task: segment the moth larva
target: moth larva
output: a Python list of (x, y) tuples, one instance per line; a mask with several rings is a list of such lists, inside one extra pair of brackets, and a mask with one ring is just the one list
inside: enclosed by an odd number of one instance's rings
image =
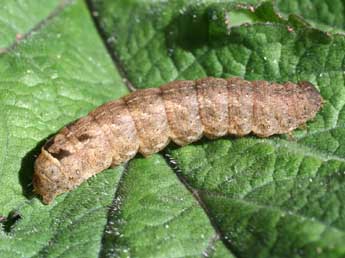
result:
[(216, 138), (229, 134), (242, 136), (251, 133), (261, 137), (267, 137), (274, 134), (288, 133), (315, 116), (322, 105), (323, 100), (312, 84), (307, 82), (278, 84), (264, 81), (248, 81), (238, 78), (221, 79), (215, 78), (206, 78), (194, 81), (175, 81), (158, 88), (139, 90), (117, 100), (109, 102), (97, 108), (78, 120), (62, 129), (42, 147), (42, 151), (35, 163), (35, 170), (33, 181), (35, 192), (41, 195), (44, 203), (50, 203), (57, 195), (70, 190), (77, 186), (90, 177), (111, 166), (117, 165), (132, 159), (138, 151), (145, 156), (155, 153), (163, 149), (171, 140), (179, 145), (185, 145), (198, 140), (204, 135), (209, 138)]

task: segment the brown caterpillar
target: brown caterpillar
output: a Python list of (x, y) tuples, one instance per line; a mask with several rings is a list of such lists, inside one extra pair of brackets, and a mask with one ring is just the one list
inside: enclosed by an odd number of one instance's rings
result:
[(164, 148), (171, 140), (179, 145), (185, 145), (198, 140), (204, 135), (210, 138), (216, 138), (229, 134), (241, 136), (252, 133), (260, 137), (267, 137), (274, 134), (288, 133), (314, 117), (321, 107), (323, 102), (322, 98), (313, 85), (307, 82), (278, 84), (264, 81), (248, 81), (238, 78), (221, 79), (215, 78), (205, 78), (194, 81), (174, 81), (159, 88), (153, 88), (136, 91), (118, 100), (109, 102), (90, 112), (87, 116), (83, 117), (62, 129), (42, 147), (42, 151), (35, 163), (35, 170), (33, 181), (35, 192), (43, 196), (43, 203), (50, 203), (56, 195), (69, 191), (90, 177), (111, 166), (115, 166), (129, 160), (135, 156), (138, 151), (145, 156), (158, 152)]

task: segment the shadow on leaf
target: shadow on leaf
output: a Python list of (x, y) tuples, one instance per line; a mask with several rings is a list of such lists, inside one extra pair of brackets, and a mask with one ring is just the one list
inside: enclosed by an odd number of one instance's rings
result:
[(189, 9), (185, 10), (175, 17), (167, 27), (165, 31), (166, 36), (165, 36), (168, 49), (174, 49), (175, 45), (189, 51), (206, 46), (219, 47), (224, 46), (229, 38), (230, 33), (230, 29), (228, 21), (227, 13), (225, 9), (214, 6), (204, 7), (206, 6), (191, 6)]
[(21, 167), (19, 171), (19, 180), (22, 187), (22, 192), (24, 196), (28, 199), (32, 199), (35, 195), (33, 191), (33, 187), (32, 182), (34, 171), (34, 163), (41, 150), (42, 147), (52, 135), (51, 135), (45, 139), (41, 140), (37, 145), (24, 156), (21, 162)]

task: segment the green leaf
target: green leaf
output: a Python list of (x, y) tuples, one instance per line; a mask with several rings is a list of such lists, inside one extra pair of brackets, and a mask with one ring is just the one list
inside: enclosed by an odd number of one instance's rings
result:
[(0, 17), (0, 52), (4, 50), (15, 42), (21, 39), (24, 35), (32, 30), (35, 26), (39, 26), (40, 22), (49, 15), (53, 15), (52, 11), (58, 6), (59, 2), (58, 0), (51, 0), (45, 1), (43, 5), (38, 1), (29, 1), (31, 2), (20, 0), (22, 1), (2, 1), (0, 9), (1, 14)]
[[(308, 129), (293, 132), (293, 140), (285, 136), (262, 139), (251, 137), (204, 141), (181, 148), (170, 147), (164, 155), (171, 158), (172, 164), (176, 164), (174, 170), (182, 181), (198, 198), (226, 247), (239, 257), (316, 257), (342, 257), (345, 253), (344, 243), (345, 239), (344, 203), (343, 198), (345, 192), (343, 172), (345, 168), (343, 144), (344, 130), (342, 107), (344, 103), (344, 56), (345, 38), (340, 35), (329, 35), (311, 28), (301, 21), (297, 25), (291, 20), (284, 20), (275, 14), (269, 4), (262, 5), (251, 15), (240, 16), (244, 8), (224, 9), (224, 5), (211, 3), (195, 4), (190, 1), (178, 4), (169, 2), (162, 4), (133, 1), (129, 4), (107, 2), (98, 4), (101, 27), (109, 38), (119, 35), (112, 47), (119, 57), (129, 79), (138, 88), (157, 86), (174, 79), (194, 79), (205, 76), (217, 76), (221, 77), (240, 76), (249, 79), (264, 79), (277, 82), (308, 80), (318, 87), (327, 103), (315, 120), (308, 124)], [(231, 27), (229, 33), (217, 24), (218, 18), (224, 24), (220, 16), (212, 16), (216, 14), (228, 14), (231, 25), (231, 14), (237, 13), (236, 18), (241, 21)], [(126, 246), (131, 249), (136, 247), (129, 239)], [(132, 194), (119, 192), (119, 196)], [(116, 220), (125, 216), (117, 215)], [(262, 25), (261, 21), (271, 21)], [(126, 233), (126, 227), (121, 232)], [(243, 22), (253, 23), (248, 25)]]
[[(123, 257), (129, 256), (140, 257), (169, 257), (173, 255), (179, 257), (197, 257), (202, 254), (207, 255), (214, 254), (213, 246), (217, 243), (216, 251), (226, 250), (217, 233), (210, 223), (208, 218), (198, 202), (176, 177), (163, 158), (156, 155), (146, 159), (140, 158), (131, 162), (127, 172), (124, 176), (113, 203), (103, 241), (101, 256), (108, 257), (118, 256)], [(231, 257), (228, 251), (225, 251), (226, 256)]]
[[(315, 26), (327, 24), (323, 29), (329, 31), (343, 29), (344, 24), (339, 16), (333, 23), (329, 11), (325, 20), (319, 12), (321, 1), (305, 4), (300, 1), (277, 1), (275, 7), (271, 2), (251, 1), (236, 1), (222, 2), (210, 0), (176, 1), (88, 1), (88, 6), (82, 1), (50, 1), (45, 5), (32, 1), (5, 1), (6, 11), (0, 15), (0, 41), (0, 226), (0, 257), (7, 257), (264, 257), (328, 257), (345, 257), (345, 225), (345, 112), (345, 83), (344, 78), (345, 36), (323, 32), (312, 28), (307, 22)], [(262, 139), (251, 136), (241, 138), (227, 137), (213, 141), (205, 139), (182, 148), (171, 145), (163, 152), (147, 158), (137, 157), (126, 165), (100, 173), (73, 191), (59, 196), (52, 205), (45, 206), (32, 194), (30, 186), (35, 156), (46, 139), (64, 125), (85, 114), (100, 104), (128, 93), (127, 85), (139, 88), (156, 87), (174, 79), (194, 79), (205, 76), (231, 77), (236, 75), (250, 80), (261, 79), (278, 82), (308, 80), (315, 84), (325, 99), (324, 109), (303, 129), (298, 129), (289, 136), (285, 135)], [(275, 8), (283, 13), (285, 17), (280, 17)], [(94, 16), (96, 27), (90, 15)], [(305, 15), (302, 19), (295, 15)]]
[[(80, 116), (85, 114), (94, 107), (110, 99), (124, 95), (127, 91), (122, 82), (104, 48), (89, 17), (84, 5), (79, 3), (60, 9), (59, 4), (57, 7), (59, 11), (56, 16), (46, 21), (46, 24), (30, 37), (26, 39), (13, 49), (1, 54), (0, 59), (1, 115), (3, 122), (0, 127), (1, 142), (3, 147), (0, 158), (0, 166), (2, 174), (0, 181), (2, 186), (0, 190), (0, 213), (6, 213), (27, 200), (22, 193), (22, 186), (25, 193), (28, 184), (32, 171), (33, 153), (37, 154), (42, 141), (67, 123)], [(86, 34), (76, 33), (80, 30), (88, 30), (92, 33)]]
[[(75, 191), (60, 197), (53, 205), (45, 206), (36, 197), (32, 198), (29, 185), (32, 179), (33, 162), (46, 138), (67, 123), (86, 113), (101, 103), (125, 94), (127, 90), (118, 74), (101, 41), (85, 6), (81, 1), (61, 6), (58, 2), (52, 12), (54, 16), (44, 17), (39, 26), (33, 25), (34, 30), (29, 29), (29, 35), (16, 45), (0, 54), (0, 142), (1, 146), (0, 157), (0, 216), (10, 221), (0, 230), (0, 257), (42, 257), (62, 255), (64, 257), (94, 257), (98, 253), (107, 216), (107, 207), (111, 202), (123, 168), (108, 171), (90, 180)], [(21, 218), (10, 222), (14, 210)], [(16, 3), (9, 0), (7, 6), (15, 7)], [(33, 4), (32, 8), (36, 7), (35, 1), (31, 1)], [(76, 236), (78, 241), (74, 242)]]
[(292, 14), (301, 16), (312, 24), (317, 28), (328, 31), (335, 32), (339, 32), (344, 33), (345, 25), (345, 5), (344, 1), (340, 0), (325, 0), (303, 1), (292, 1), (276, 0), (275, 2), (279, 10), (283, 14)]

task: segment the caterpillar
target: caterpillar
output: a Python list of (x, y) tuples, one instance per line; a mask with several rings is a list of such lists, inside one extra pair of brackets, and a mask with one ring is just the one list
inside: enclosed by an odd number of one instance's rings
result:
[(42, 147), (41, 152), (35, 162), (33, 179), (34, 191), (41, 196), (44, 203), (49, 204), (57, 195), (71, 190), (92, 176), (111, 166), (116, 166), (133, 158), (138, 152), (145, 156), (158, 152), (164, 148), (171, 141), (182, 146), (196, 141), (204, 135), (211, 139), (217, 138), (228, 134), (239, 136), (243, 136), (251, 133), (259, 137), (266, 137), (276, 134), (282, 134), (290, 132), (314, 117), (321, 107), (324, 100), (311, 83), (306, 82), (278, 84), (265, 81), (249, 81), (238, 78), (232, 78), (224, 79), (209, 77), (204, 79), (174, 81), (160, 87), (138, 90), (118, 100), (111, 101), (97, 108), (84, 117), (64, 127)]

